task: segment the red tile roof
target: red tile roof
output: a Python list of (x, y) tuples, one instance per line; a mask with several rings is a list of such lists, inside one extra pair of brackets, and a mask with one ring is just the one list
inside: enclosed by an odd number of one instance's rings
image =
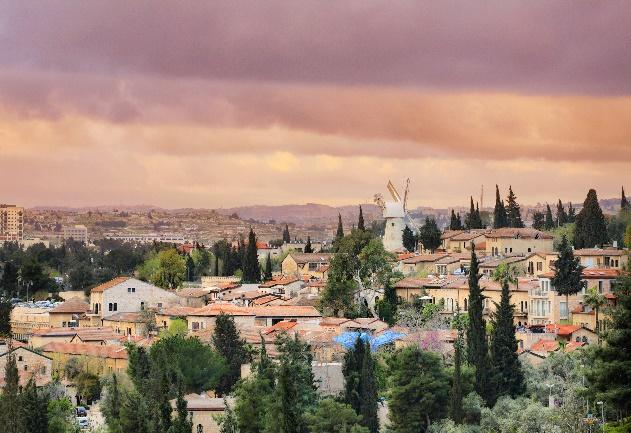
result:
[(190, 316), (217, 316), (222, 313), (224, 313), (233, 316), (255, 316), (254, 312), (251, 308), (238, 306), (228, 303), (222, 303), (218, 302), (207, 305), (189, 313)]
[(270, 288), (279, 285), (286, 285), (291, 284), (295, 282), (300, 281), (298, 278), (294, 277), (284, 277), (280, 278), (276, 278), (269, 281), (267, 281), (259, 285), (260, 288)]
[(270, 327), (266, 328), (262, 333), (266, 335), (277, 332), (284, 332), (288, 331), (293, 328), (298, 324), (295, 320), (283, 320)]
[(561, 336), (569, 336), (573, 333), (582, 328), (576, 325), (565, 325), (549, 324), (545, 326), (547, 332), (555, 333)]
[(403, 264), (413, 264), (425, 262), (435, 262), (447, 256), (448, 254), (440, 253), (438, 254), (423, 254), (417, 255), (407, 259), (403, 260)]
[(588, 343), (582, 342), (571, 341), (566, 344), (564, 351), (567, 353), (572, 352), (583, 347)]
[(55, 307), (49, 311), (49, 314), (66, 313), (84, 313), (90, 310), (89, 304), (80, 299), (76, 298), (71, 299), (66, 301)]
[(99, 285), (91, 289), (91, 293), (96, 293), (103, 292), (108, 289), (117, 285), (123, 283), (131, 278), (132, 277), (121, 276), (113, 279), (109, 281)]
[(537, 352), (553, 352), (559, 349), (560, 346), (558, 341), (552, 340), (541, 339), (535, 343), (530, 347), (530, 351)]
[(628, 251), (623, 250), (614, 248), (607, 248), (603, 249), (597, 248), (586, 248), (582, 249), (578, 249), (574, 251), (574, 256), (620, 256), (627, 255)]
[(321, 315), (317, 309), (311, 306), (282, 305), (284, 306), (271, 306), (251, 307), (250, 310), (254, 311), (257, 317), (321, 317)]
[(269, 294), (259, 298), (257, 298), (253, 300), (253, 304), (259, 306), (264, 305), (275, 300), (280, 299), (280, 297), (278, 296)]

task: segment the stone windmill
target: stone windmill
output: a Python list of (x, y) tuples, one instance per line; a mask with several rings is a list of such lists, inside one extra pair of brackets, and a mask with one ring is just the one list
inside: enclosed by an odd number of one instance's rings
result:
[(402, 199), (393, 183), (389, 180), (387, 186), (388, 191), (392, 197), (392, 201), (386, 201), (381, 194), (375, 194), (374, 201), (382, 210), (385, 221), (385, 230), (383, 240), (384, 248), (388, 251), (395, 252), (404, 250), (402, 239), (403, 230), (407, 226), (415, 234), (419, 234), (419, 228), (410, 215), (407, 209), (407, 201), (409, 193), (409, 188), (410, 180), (406, 179), (404, 197)]

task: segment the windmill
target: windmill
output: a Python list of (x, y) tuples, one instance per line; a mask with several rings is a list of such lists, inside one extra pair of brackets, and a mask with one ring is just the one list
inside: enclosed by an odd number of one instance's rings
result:
[(403, 249), (402, 232), (406, 226), (416, 234), (419, 232), (419, 228), (410, 215), (407, 209), (407, 205), (410, 181), (408, 177), (405, 184), (403, 199), (390, 179), (387, 186), (393, 201), (385, 201), (381, 194), (376, 194), (374, 202), (381, 207), (385, 221), (385, 230), (383, 239), (384, 249), (394, 252)]

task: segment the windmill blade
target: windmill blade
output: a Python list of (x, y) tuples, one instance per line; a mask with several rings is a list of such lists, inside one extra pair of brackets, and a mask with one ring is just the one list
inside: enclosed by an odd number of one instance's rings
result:
[(407, 210), (407, 204), (409, 189), (410, 181), (409, 177), (406, 181), (406, 183), (404, 195), (403, 207), (406, 212)]
[(401, 197), (395, 187), (391, 181), (392, 180), (389, 180), (387, 185), (387, 189), (388, 189), (395, 202), (401, 202)]

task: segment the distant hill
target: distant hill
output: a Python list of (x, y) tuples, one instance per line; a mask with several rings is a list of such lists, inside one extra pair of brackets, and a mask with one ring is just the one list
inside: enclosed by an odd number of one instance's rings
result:
[[(259, 205), (237, 207), (221, 209), (216, 209), (217, 213), (228, 215), (237, 214), (240, 219), (246, 220), (251, 219), (263, 222), (274, 221), (278, 223), (284, 222), (305, 225), (319, 225), (336, 224), (338, 213), (340, 213), (345, 224), (352, 221), (351, 224), (357, 220), (359, 210), (358, 205), (341, 206), (337, 207), (326, 205), (312, 203), (308, 203), (303, 205), (281, 205), (277, 206)], [(381, 218), (381, 210), (374, 204), (369, 203), (362, 205), (363, 212), (366, 222)]]

